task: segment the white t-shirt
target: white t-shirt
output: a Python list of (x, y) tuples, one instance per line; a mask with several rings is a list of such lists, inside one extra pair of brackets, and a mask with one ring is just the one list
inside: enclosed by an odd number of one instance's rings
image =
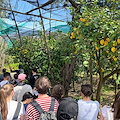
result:
[(0, 83), (1, 88), (2, 86), (9, 83), (8, 80), (6, 80), (1, 82)]
[(78, 103), (78, 108), (79, 106), (78, 111), (78, 120), (97, 120), (97, 117), (100, 110), (99, 109), (99, 102), (97, 101), (87, 101), (79, 100)]
[[(16, 101), (10, 100), (12, 101), (7, 102), (8, 110), (7, 120), (12, 120), (17, 107), (18, 102)], [(20, 120), (20, 116), (23, 115), (25, 115), (25, 110), (22, 102), (21, 104), (21, 108), (19, 113), (18, 120)]]
[[(113, 120), (113, 112), (111, 110), (113, 109), (109, 106), (107, 106), (105, 105), (102, 109), (102, 114), (104, 118), (104, 120), (109, 120), (110, 117), (110, 120)], [(108, 117), (108, 113), (109, 111), (109, 115)]]

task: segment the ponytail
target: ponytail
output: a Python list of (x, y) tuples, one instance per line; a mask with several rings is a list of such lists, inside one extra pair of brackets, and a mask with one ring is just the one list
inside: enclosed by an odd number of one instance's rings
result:
[(7, 106), (7, 97), (3, 89), (1, 89), (0, 92), (0, 105), (1, 111), (0, 111), (2, 116), (2, 120), (7, 120), (8, 109)]

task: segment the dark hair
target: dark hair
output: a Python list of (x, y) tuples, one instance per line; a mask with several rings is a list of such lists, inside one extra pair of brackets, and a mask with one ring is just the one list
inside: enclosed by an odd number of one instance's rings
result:
[(4, 78), (8, 77), (9, 75), (10, 77), (10, 73), (9, 72), (5, 72), (4, 74)]
[(62, 85), (55, 85), (53, 88), (52, 93), (52, 97), (53, 97), (60, 103), (63, 98), (65, 93), (64, 88)]
[(43, 94), (48, 94), (46, 93), (50, 90), (48, 89), (51, 88), (51, 84), (49, 80), (46, 76), (42, 77), (41, 77), (37, 79), (35, 86), (36, 86), (36, 91), (37, 89), (38, 93)]
[(32, 68), (32, 71), (37, 72), (37, 68)]
[(33, 96), (30, 92), (26, 92), (23, 96), (22, 101), (25, 101), (26, 99), (33, 98)]
[(18, 68), (21, 69), (22, 67), (22, 65), (19, 65)]
[(82, 85), (81, 87), (81, 91), (86, 97), (90, 97), (92, 95), (93, 91), (91, 86), (87, 84), (86, 85)]
[(18, 74), (14, 74), (14, 79), (18, 79)]
[(112, 106), (112, 107), (114, 110), (114, 120), (119, 119), (120, 119), (120, 90), (115, 97), (115, 100)]
[(2, 68), (2, 72), (5, 73), (6, 71), (5, 67), (3, 70)]

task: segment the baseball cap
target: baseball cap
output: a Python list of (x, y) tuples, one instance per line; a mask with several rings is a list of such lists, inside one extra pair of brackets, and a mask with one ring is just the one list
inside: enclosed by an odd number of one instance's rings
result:
[(27, 75), (22, 73), (18, 75), (18, 81), (22, 81), (25, 80), (26, 76)]

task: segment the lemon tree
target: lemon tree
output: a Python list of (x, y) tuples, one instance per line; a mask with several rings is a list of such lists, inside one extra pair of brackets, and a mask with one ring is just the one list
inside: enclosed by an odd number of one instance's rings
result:
[(69, 23), (72, 27), (71, 26), (71, 31), (69, 34), (70, 38), (73, 39), (74, 39), (74, 44), (76, 45), (77, 53), (81, 52), (80, 53), (79, 55), (89, 53), (89, 59), (92, 60), (93, 64), (94, 71), (92, 72), (96, 72), (99, 73), (99, 77), (100, 79), (98, 84), (96, 100), (100, 101), (100, 96), (103, 83), (111, 76), (116, 73), (120, 71), (120, 65), (119, 67), (120, 59), (120, 21), (119, 23), (120, 12), (118, 9), (118, 5), (120, 5), (120, 1), (116, 0), (112, 1), (111, 6), (110, 8), (106, 6), (104, 7), (100, 7), (97, 3), (99, 2), (96, 0), (93, 2), (82, 2), (82, 0), (78, 0), (78, 3), (81, 3), (83, 7), (81, 7), (81, 10), (80, 10), (82, 14), (74, 8), (70, 8), (72, 12), (71, 13), (73, 16), (73, 20), (70, 22)]

